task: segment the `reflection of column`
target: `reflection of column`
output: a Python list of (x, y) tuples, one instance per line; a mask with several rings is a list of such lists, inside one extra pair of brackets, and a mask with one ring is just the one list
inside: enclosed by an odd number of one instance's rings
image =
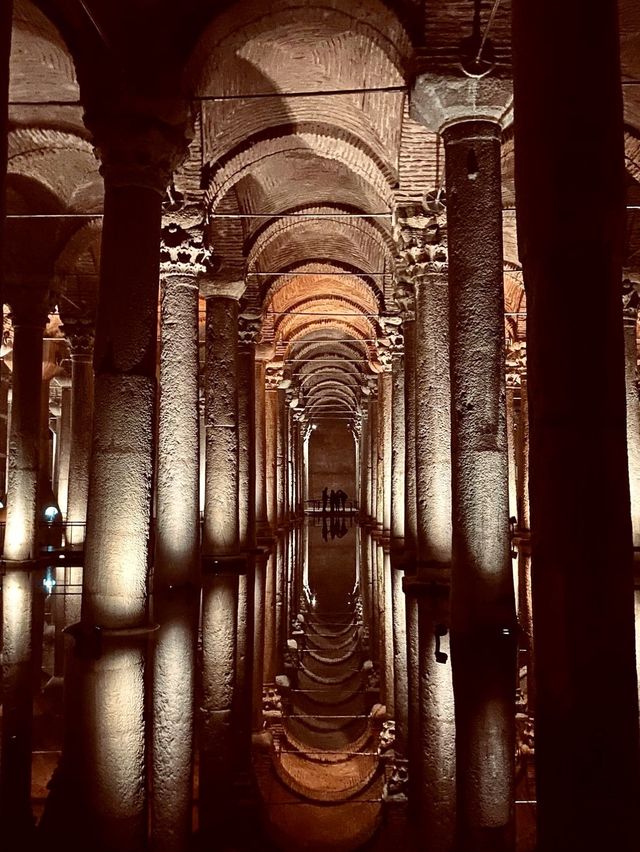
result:
[[(624, 852), (637, 849), (639, 788), (638, 713), (631, 598), (633, 572), (627, 460), (622, 319), (620, 315), (621, 253), (625, 237), (623, 115), (620, 81), (618, 15), (614, 4), (580, 4), (580, 25), (576, 28), (575, 5), (564, 5), (554, 19), (553, 37), (543, 21), (558, 5), (545, 0), (532, 4), (518, 0), (513, 5), (516, 180), (518, 238), (527, 294), (527, 372), (529, 399), (534, 632), (536, 645), (536, 770), (538, 847), (574, 851), (609, 847)], [(571, 371), (570, 384), (562, 367), (567, 351), (566, 323), (557, 311), (557, 295), (568, 280), (580, 283), (580, 367)], [(557, 82), (581, 66), (581, 85), (567, 99)], [(540, 132), (541, 126), (553, 127), (553, 145)], [(575, 139), (583, 139), (579, 159), (575, 155)], [(584, 183), (584, 165), (588, 164), (588, 190)], [(600, 105), (594, 122), (593, 103)]]
[(152, 758), (152, 840), (154, 852), (180, 852), (188, 847), (191, 830), (196, 649), (198, 619), (199, 557), (199, 463), (200, 459), (198, 389), (199, 362), (198, 293), (197, 273), (205, 271), (206, 250), (178, 226), (170, 225), (163, 229), (161, 301), (161, 329), (156, 512), (156, 546), (153, 595), (155, 620), (160, 624), (155, 639), (153, 670)]
[(3, 650), (2, 682), (3, 698), (2, 745), (0, 768), (0, 813), (4, 837), (14, 849), (26, 844), (26, 839), (33, 826), (31, 815), (31, 746), (35, 647), (32, 634), (35, 595), (42, 595), (35, 559), (37, 555), (37, 494), (39, 465), (43, 331), (46, 319), (46, 309), (41, 294), (28, 295), (24, 304), (16, 299), (12, 304), (14, 330), (12, 412), (9, 442), (9, 464), (7, 490), (7, 518), (5, 531), (2, 624)]
[(513, 846), (514, 768), (515, 623), (508, 520), (508, 471), (504, 371), (504, 315), (500, 149), (500, 124), (487, 120), (470, 120), (450, 125), (444, 130), (449, 248), (452, 458), (453, 542), (451, 618), (452, 622), (452, 657), (456, 718), (458, 840), (464, 850), (504, 850)]
[(223, 828), (228, 820), (231, 791), (229, 783), (236, 765), (234, 752), (238, 742), (233, 714), (236, 664), (239, 573), (244, 562), (240, 557), (239, 518), (238, 351), (238, 300), (244, 291), (244, 282), (216, 283), (205, 279), (202, 285), (206, 298), (205, 420), (206, 436), (205, 506), (203, 527), (202, 690), (200, 757), (200, 822), (205, 836), (210, 837)]
[[(117, 137), (118, 121), (112, 116), (99, 130), (109, 137), (109, 150), (102, 149), (105, 190), (100, 287), (95, 354), (95, 410), (87, 516), (81, 624), (75, 629), (76, 651), (68, 662), (67, 680), (79, 694), (72, 697), (74, 712), (66, 713), (65, 761), (79, 774), (75, 804), (100, 848), (143, 849), (147, 839), (145, 709), (145, 674), (148, 631), (148, 574), (154, 452), (156, 381), (156, 348), (161, 203), (171, 171), (165, 171), (176, 150), (164, 140), (158, 125), (153, 127), (152, 140), (142, 127), (134, 137)], [(122, 124), (128, 128), (132, 117), (126, 115)], [(161, 166), (153, 157), (166, 157)]]

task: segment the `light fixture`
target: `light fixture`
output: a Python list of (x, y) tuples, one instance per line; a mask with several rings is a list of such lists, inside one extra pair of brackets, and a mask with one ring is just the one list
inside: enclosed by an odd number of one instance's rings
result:
[(52, 524), (57, 518), (60, 513), (58, 507), (53, 504), (49, 504), (44, 508), (43, 512), (45, 520), (48, 524)]
[(45, 576), (43, 580), (43, 586), (47, 594), (47, 595), (51, 595), (56, 584), (56, 581), (53, 575), (52, 567), (48, 567)]

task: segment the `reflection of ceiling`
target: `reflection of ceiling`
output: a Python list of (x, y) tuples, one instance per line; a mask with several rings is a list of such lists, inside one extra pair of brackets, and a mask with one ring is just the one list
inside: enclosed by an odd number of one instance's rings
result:
[[(206, 237), (220, 261), (217, 276), (247, 280), (246, 305), (263, 316), (263, 339), (313, 393), (355, 412), (364, 376), (380, 368), (377, 350), (384, 335), (376, 318), (398, 310), (392, 298), (395, 263), (390, 214), (399, 202), (420, 203), (425, 193), (443, 186), (443, 151), (438, 137), (408, 117), (406, 80), (425, 34), (444, 67), (451, 62), (461, 34), (469, 24), (469, 1), (428, 4), (406, 0), (247, 0), (210, 3), (211, 14), (204, 15), (201, 2), (87, 0), (84, 4), (42, 0), (51, 20), (31, 0), (15, 0), (11, 63), (8, 204), (12, 215), (48, 214), (49, 219), (10, 219), (9, 285), (16, 286), (29, 262), (39, 276), (49, 276), (73, 299), (91, 304), (98, 272), (102, 181), (81, 115), (79, 73), (85, 99), (114, 87), (120, 75), (141, 81), (140, 89), (155, 98), (180, 86), (194, 94), (196, 133), (187, 159), (174, 180), (188, 205), (181, 215), (190, 227), (206, 219)], [(621, 56), (624, 90), (629, 203), (640, 204), (640, 11), (635, 0), (620, 0)], [(503, 180), (506, 325), (510, 335), (523, 336), (525, 308), (518, 259), (513, 176), (513, 139), (507, 129), (503, 150)], [(509, 65), (509, 3), (500, 4), (491, 30), (500, 65)], [(628, 217), (627, 266), (640, 265), (640, 219), (633, 210)]]

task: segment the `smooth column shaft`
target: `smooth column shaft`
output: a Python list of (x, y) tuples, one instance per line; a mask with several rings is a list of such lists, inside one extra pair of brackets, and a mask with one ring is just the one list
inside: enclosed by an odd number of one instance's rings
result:
[[(620, 305), (621, 264), (625, 229), (625, 186), (623, 152), (623, 114), (620, 81), (618, 18), (616, 4), (569, 1), (559, 6), (547, 0), (534, 4), (519, 0), (513, 3), (515, 169), (519, 247), (527, 296), (527, 362), (530, 432), (530, 482), (534, 625), (536, 649), (536, 779), (538, 799), (538, 848), (544, 852), (610, 848), (625, 852), (638, 849), (638, 803), (640, 796), (637, 687), (634, 654), (632, 535), (626, 445), (623, 329)], [(569, 279), (580, 285), (580, 337), (589, 344), (580, 348), (580, 368), (572, 372), (569, 388), (560, 368), (566, 355), (566, 326), (557, 309), (557, 295)], [(580, 87), (570, 83), (576, 68), (582, 69)]]

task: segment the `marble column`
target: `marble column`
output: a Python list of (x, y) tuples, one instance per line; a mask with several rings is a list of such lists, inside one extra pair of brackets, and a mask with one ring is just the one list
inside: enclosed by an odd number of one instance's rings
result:
[(238, 397), (239, 453), (239, 532), (240, 548), (246, 559), (246, 572), (239, 576), (238, 603), (238, 626), (236, 656), (236, 704), (238, 741), (239, 770), (245, 774), (249, 772), (251, 761), (251, 738), (254, 698), (254, 654), (256, 558), (257, 533), (255, 507), (256, 503), (255, 402), (255, 342), (260, 329), (260, 317), (249, 313), (242, 313), (239, 318), (238, 366), (239, 372)]
[(267, 520), (273, 533), (278, 527), (278, 479), (277, 475), (278, 449), (278, 431), (279, 407), (278, 386), (283, 377), (280, 369), (267, 366), (265, 376), (266, 387), (265, 395), (265, 482), (267, 513)]
[[(86, 528), (94, 394), (93, 356), (95, 333), (95, 316), (78, 316), (65, 313), (63, 317), (64, 330), (70, 345), (71, 357), (71, 436), (69, 466), (69, 478), (65, 535), (66, 543), (79, 551), (83, 549)], [(66, 565), (64, 575), (64, 621), (67, 626), (80, 621), (82, 593), (82, 565)]]
[[(2, 279), (4, 282), (6, 231), (6, 187), (8, 144), (8, 109), (11, 43), (13, 20), (13, 0), (6, 0), (0, 11), (0, 101), (2, 105), (0, 109), (0, 269), (3, 273)], [(6, 293), (0, 293), (0, 305), (6, 300)]]
[(146, 770), (145, 679), (149, 632), (149, 557), (155, 436), (159, 258), (162, 200), (173, 169), (187, 150), (186, 105), (177, 103), (165, 111), (172, 125), (127, 111), (104, 115), (88, 106), (85, 115), (101, 157), (105, 186), (99, 297), (94, 358), (95, 398), (88, 497), (81, 623), (70, 629), (77, 645), (68, 660), (66, 684), (70, 697), (65, 722), (64, 761), (72, 787), (69, 806), (76, 836), (90, 838), (95, 849), (137, 852), (146, 848), (148, 831)]
[(287, 458), (286, 409), (285, 390), (280, 386), (277, 391), (277, 400), (276, 429), (275, 437), (276, 447), (275, 472), (276, 506), (277, 527), (282, 527), (286, 523), (287, 503), (286, 495), (287, 489)]
[(535, 714), (535, 666), (532, 601), (531, 532), (529, 489), (529, 430), (528, 391), (526, 367), (526, 358), (523, 348), (519, 364), (520, 391), (518, 425), (516, 446), (517, 454), (517, 520), (516, 537), (518, 573), (517, 594), (516, 602), (521, 639), (521, 646), (526, 651), (527, 674), (527, 708), (530, 715)]
[(392, 421), (391, 426), (392, 462), (391, 529), (391, 569), (393, 621), (392, 630), (393, 644), (394, 700), (396, 731), (396, 749), (404, 756), (407, 752), (407, 738), (409, 705), (408, 698), (407, 638), (406, 606), (402, 583), (406, 562), (404, 552), (405, 520), (405, 407), (404, 364), (401, 335), (396, 334), (392, 356)]
[(255, 465), (256, 469), (255, 490), (255, 510), (257, 533), (258, 538), (269, 540), (272, 533), (270, 524), (267, 493), (268, 487), (267, 455), (266, 386), (266, 354), (260, 351), (260, 347), (256, 346), (255, 359)]
[(5, 841), (15, 849), (26, 845), (33, 827), (31, 811), (31, 759), (34, 669), (38, 656), (32, 628), (37, 596), (43, 597), (40, 573), (37, 569), (38, 541), (38, 486), (41, 427), (41, 392), (44, 327), (47, 319), (46, 297), (44, 292), (29, 292), (25, 291), (12, 299), (11, 306), (14, 333), (12, 411), (9, 439), (9, 461), (7, 491), (7, 517), (5, 531), (2, 624), (3, 651), (2, 670), (3, 711), (0, 768), (0, 815)]
[(415, 396), (416, 418), (416, 485), (418, 556), (417, 573), (411, 595), (417, 599), (418, 615), (420, 745), (421, 765), (419, 769), (419, 823), (422, 835), (430, 838), (434, 850), (448, 852), (453, 848), (456, 804), (455, 729), (451, 659), (448, 650), (448, 632), (450, 627), (449, 600), (451, 576), (451, 460), (448, 309), (449, 301), (446, 260), (446, 226), (443, 212), (421, 219), (425, 236), (431, 240), (429, 267), (415, 271), (416, 337), (416, 375)]
[(448, 125), (444, 131), (449, 256), (452, 456), (452, 657), (456, 720), (458, 842), (461, 849), (477, 852), (513, 849), (515, 844), (514, 807), (514, 705), (516, 665), (516, 632), (509, 534), (508, 475), (504, 364), (504, 305), (500, 153), (501, 127), (495, 120), (467, 120)]
[[(623, 110), (620, 82), (618, 14), (614, 4), (568, 2), (559, 6), (547, 0), (534, 4), (517, 0), (513, 4), (515, 179), (519, 248), (527, 297), (527, 368), (530, 432), (530, 485), (534, 627), (536, 647), (536, 764), (538, 847), (543, 850), (638, 849), (637, 803), (640, 799), (640, 766), (633, 612), (633, 563), (626, 433), (623, 325), (620, 308), (621, 263), (625, 233), (625, 176), (623, 154)], [(568, 280), (580, 282), (580, 368), (572, 371), (569, 386), (562, 366), (566, 361), (566, 323), (557, 310), (557, 295)], [(567, 99), (564, 84), (580, 68), (581, 83)], [(552, 129), (553, 145), (539, 130), (543, 127)]]
[(238, 350), (238, 301), (245, 289), (244, 281), (223, 283), (205, 278), (200, 285), (206, 300), (205, 422), (206, 442), (205, 503), (202, 546), (203, 568), (202, 637), (202, 696), (200, 752), (200, 823), (203, 836), (210, 838), (229, 829), (229, 807), (231, 800), (231, 785), (236, 765), (237, 736), (234, 703), (237, 643), (239, 574), (245, 570), (245, 559), (240, 556), (239, 513)]
[(624, 336), (627, 443), (630, 491), (631, 514), (634, 551), (634, 583), (636, 670), (640, 698), (640, 402), (637, 365), (638, 358), (637, 339), (638, 306), (640, 305), (640, 275), (625, 269), (623, 284), (623, 314)]
[(199, 463), (200, 459), (198, 392), (199, 360), (199, 296), (197, 275), (206, 272), (207, 254), (201, 243), (175, 223), (164, 226), (161, 253), (161, 306), (158, 440), (156, 498), (156, 545), (153, 584), (153, 613), (159, 628), (155, 636), (152, 699), (152, 813), (151, 832), (152, 848), (158, 852), (185, 852), (191, 837), (195, 698), (196, 646), (199, 615), (200, 565)]

